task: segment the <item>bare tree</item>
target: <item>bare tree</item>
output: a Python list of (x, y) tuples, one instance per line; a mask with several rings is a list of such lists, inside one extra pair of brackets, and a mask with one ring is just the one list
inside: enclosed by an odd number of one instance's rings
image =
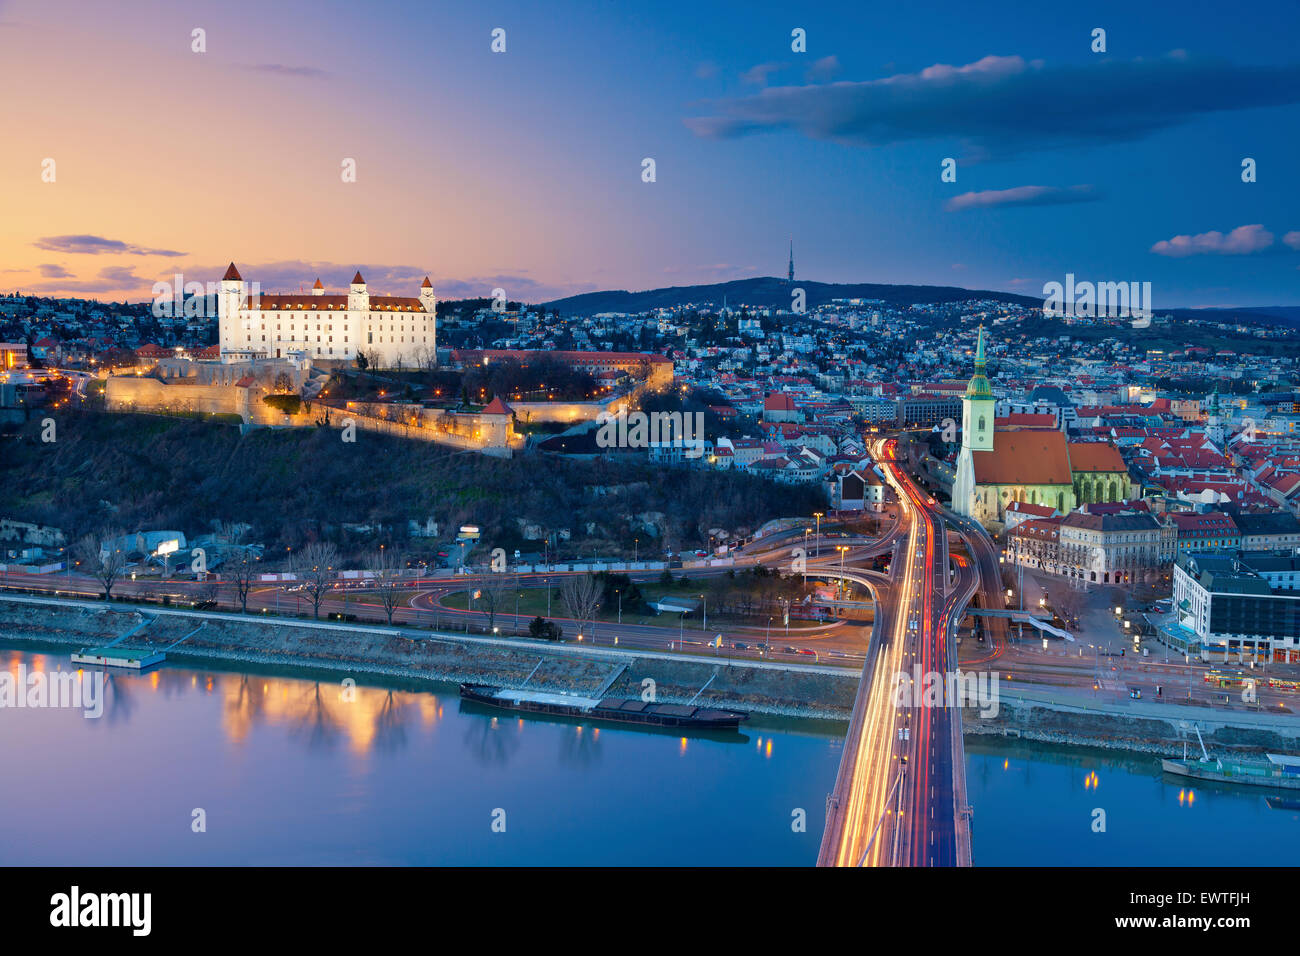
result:
[(584, 621), (592, 620), (602, 593), (602, 586), (593, 574), (571, 575), (564, 578), (561, 587), (562, 600), (571, 617), (577, 621), (580, 629)]
[(386, 549), (382, 549), (371, 559), (374, 570), (373, 581), (386, 614), (388, 623), (392, 624), (393, 615), (401, 599), (400, 578), (402, 561), (400, 556), (394, 556)]
[(242, 611), (247, 613), (247, 602), (251, 587), (257, 577), (259, 558), (246, 547), (240, 547), (236, 553), (227, 558), (222, 569), (224, 577), (234, 585)]
[(101, 537), (89, 534), (81, 538), (73, 548), (73, 555), (99, 583), (103, 589), (105, 601), (111, 597), (111, 590), (124, 570), (126, 563), (126, 552), (120, 543), (125, 534), (119, 530), (109, 530)]
[(493, 629), (496, 615), (504, 606), (510, 590), (509, 585), (509, 577), (504, 571), (489, 574), (487, 581), (482, 585), (479, 592), (481, 604), (488, 618), (487, 626), (489, 631)]
[(300, 578), (312, 604), (314, 617), (319, 617), (319, 607), (334, 582), (334, 571), (339, 559), (337, 548), (331, 543), (313, 542), (301, 549), (295, 556), (293, 564), (296, 576)]

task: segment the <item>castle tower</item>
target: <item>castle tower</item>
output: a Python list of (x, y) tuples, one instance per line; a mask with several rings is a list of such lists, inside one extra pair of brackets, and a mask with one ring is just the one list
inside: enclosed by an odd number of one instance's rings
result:
[(369, 297), (365, 281), (358, 269), (350, 285), (348, 307), (349, 311), (369, 313)]
[(324, 288), (319, 277), (318, 276), (312, 288), (311, 294), (314, 296), (322, 296), (324, 293)]
[(219, 349), (224, 361), (230, 361), (225, 354), (236, 349), (246, 347), (247, 343), (239, 337), (240, 327), (239, 314), (244, 296), (244, 284), (241, 276), (232, 261), (221, 280), (218, 308)]
[(437, 348), (436, 342), (437, 330), (436, 307), (436, 296), (430, 279), (426, 276), (422, 284), (420, 292), (420, 301), (428, 316), (429, 348), (436, 364)]

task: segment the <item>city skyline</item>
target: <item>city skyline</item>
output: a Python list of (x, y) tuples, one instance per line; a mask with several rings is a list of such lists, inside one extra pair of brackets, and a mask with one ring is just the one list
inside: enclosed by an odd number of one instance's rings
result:
[[(941, 30), (924, 10), (868, 13), (835, 4), (816, 15), (722, 3), (708, 9), (601, 12), (570, 4), (541, 13), (512, 3), (484, 13), (464, 4), (438, 14), (405, 2), (381, 3), (360, 19), (345, 5), (138, 4), (121, 11), (77, 3), (0, 2), (0, 77), (25, 93), (9, 115), (22, 145), (0, 158), (7, 193), (3, 289), (140, 302), (157, 281), (216, 281), (232, 257), (270, 289), (291, 289), (317, 276), (336, 289), (359, 267), (377, 293), (401, 292), (430, 274), (441, 299), (486, 296), (500, 286), (510, 298), (536, 302), (588, 291), (653, 288), (785, 274), (789, 236), (798, 241), (801, 280), (944, 285), (1033, 295), (1069, 273), (1095, 280), (1152, 282), (1155, 307), (1296, 305), (1300, 265), (1300, 201), (1286, 174), (1300, 143), (1300, 66), (1290, 45), (1300, 14), (1291, 4), (1263, 4), (1249, 18), (1179, 18), (1173, 3), (1140, 10), (1105, 4), (1087, 13), (1012, 10), (944, 11)], [(1106, 29), (1107, 53), (1091, 52), (1093, 29)], [(957, 182), (941, 182), (943, 159), (956, 159)], [(1242, 182), (1242, 158), (1256, 160), (1257, 182)], [(793, 29), (806, 31), (806, 53), (791, 50)], [(505, 30), (505, 53), (492, 52), (493, 29)], [(340, 177), (346, 159), (356, 160), (356, 182)], [(643, 159), (654, 159), (655, 182), (643, 182)]]

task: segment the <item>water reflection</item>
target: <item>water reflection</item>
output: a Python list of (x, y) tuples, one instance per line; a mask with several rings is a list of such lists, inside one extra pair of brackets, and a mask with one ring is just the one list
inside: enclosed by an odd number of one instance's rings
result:
[(506, 721), (494, 715), (469, 714), (462, 707), (461, 714), (467, 718), (463, 740), (467, 751), (481, 764), (491, 766), (505, 766), (513, 754), (518, 751), (524, 731), (523, 721)]
[[(101, 674), (104, 682), (104, 717), (89, 723), (99, 726), (128, 725), (139, 710), (143, 694), (171, 698), (194, 694), (219, 696), (222, 702), (222, 729), (229, 742), (243, 745), (259, 726), (285, 726), (311, 748), (330, 749), (345, 741), (350, 750), (363, 755), (372, 751), (394, 753), (408, 746), (408, 731), (416, 725), (431, 727), (443, 719), (443, 702), (438, 694), (365, 686), (345, 686), (343, 682), (313, 681), (252, 673), (207, 673), (165, 666), (140, 673), (117, 668), (79, 667), (84, 678)], [(32, 653), (10, 649), (3, 651), (2, 666), (17, 681), (24, 663), (29, 674), (67, 669), (63, 654)]]
[(577, 725), (569, 732), (560, 733), (560, 760), (562, 764), (580, 768), (587, 768), (597, 764), (601, 761), (600, 734), (600, 727)]

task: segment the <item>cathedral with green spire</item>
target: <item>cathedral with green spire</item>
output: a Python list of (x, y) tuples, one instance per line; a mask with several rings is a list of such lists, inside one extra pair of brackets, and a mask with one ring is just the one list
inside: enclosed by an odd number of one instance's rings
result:
[(1116, 447), (1106, 442), (1068, 442), (1060, 428), (997, 426), (996, 402), (987, 373), (985, 332), (981, 324), (978, 334), (974, 371), (963, 397), (962, 437), (953, 486), (952, 510), (974, 518), (994, 530), (1005, 522), (1007, 508), (1016, 502), (1033, 505), (1064, 516), (1083, 503), (1124, 501), (1133, 492), (1127, 469)]

